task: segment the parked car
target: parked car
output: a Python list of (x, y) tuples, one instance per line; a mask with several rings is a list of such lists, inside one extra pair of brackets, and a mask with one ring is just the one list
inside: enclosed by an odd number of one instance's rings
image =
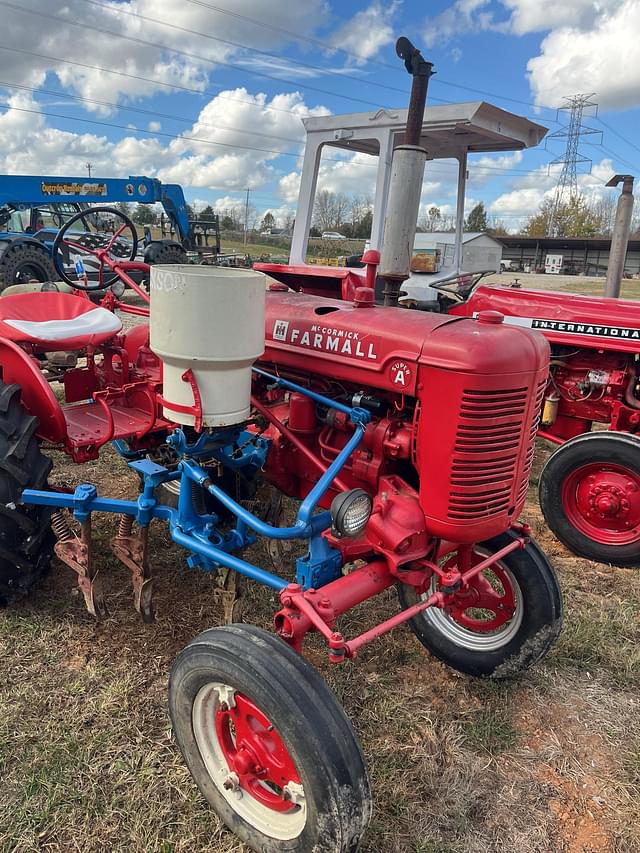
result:
[(337, 240), (346, 240), (347, 238), (343, 235), (337, 232), (328, 231), (321, 234), (322, 239)]

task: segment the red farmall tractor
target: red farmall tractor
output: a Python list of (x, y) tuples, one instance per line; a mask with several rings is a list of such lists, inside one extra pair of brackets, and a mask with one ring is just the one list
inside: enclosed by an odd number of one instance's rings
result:
[[(409, 43), (401, 39), (397, 49), (414, 78), (409, 110), (306, 118), (307, 141), (289, 265), (255, 264), (260, 269), (297, 292), (320, 295), (351, 301), (360, 286), (376, 287), (376, 298), (388, 304), (391, 291), (385, 282), (395, 282), (395, 301), (431, 313), (473, 317), (490, 310), (502, 313), (506, 323), (536, 330), (548, 339), (552, 352), (550, 370), (542, 393), (540, 436), (559, 446), (542, 471), (539, 500), (548, 525), (561, 542), (580, 556), (620, 566), (640, 566), (640, 377), (638, 371), (640, 312), (637, 302), (562, 293), (540, 292), (480, 283), (481, 274), (464, 274), (462, 247), (465, 185), (469, 154), (513, 150), (538, 145), (547, 131), (539, 125), (486, 103), (456, 104), (424, 108), (425, 87), (432, 68)], [(306, 259), (317, 177), (327, 165), (322, 153), (330, 147), (354, 154), (378, 156), (370, 246), (382, 249), (382, 256), (373, 248), (361, 258), (367, 269), (310, 265)], [(445, 245), (446, 271), (435, 275), (409, 272), (425, 161), (458, 160), (457, 236), (455, 245)], [(496, 254), (492, 271), (499, 270), (499, 258)]]
[[(552, 567), (518, 518), (525, 502), (540, 408), (547, 383), (549, 347), (542, 336), (504, 323), (497, 312), (481, 312), (475, 319), (375, 307), (372, 287), (357, 287), (347, 301), (293, 292), (255, 272), (192, 266), (153, 266), (150, 297), (127, 275), (138, 263), (114, 258), (113, 246), (131, 229), (129, 258), (134, 256), (135, 226), (115, 211), (124, 223), (102, 248), (91, 249), (106, 276), (117, 275), (150, 304), (150, 318), (124, 331), (118, 312), (149, 314), (149, 308), (122, 303), (112, 291), (96, 306), (87, 297), (94, 283), (67, 278), (78, 294), (30, 293), (0, 298), (0, 490), (0, 597), (6, 602), (28, 592), (48, 568), (52, 552), (75, 571), (89, 610), (100, 617), (105, 607), (91, 533), (93, 512), (116, 513), (121, 518), (112, 549), (132, 573), (135, 605), (147, 621), (153, 618), (149, 524), (160, 519), (193, 568), (264, 583), (280, 596), (272, 633), (237, 622), (237, 608), (226, 607), (237, 623), (204, 631), (179, 654), (170, 676), (169, 703), (176, 740), (203, 795), (228, 826), (253, 849), (261, 851), (355, 851), (370, 818), (372, 798), (360, 743), (333, 693), (300, 653), (309, 631), (325, 637), (330, 662), (343, 663), (396, 626), (407, 624), (427, 650), (456, 670), (481, 677), (506, 678), (521, 672), (545, 656), (561, 630), (561, 593)], [(140, 478), (140, 492), (125, 501), (99, 495), (93, 483), (66, 490), (47, 487), (50, 449), (62, 451), (79, 464), (96, 457), (109, 441)], [(399, 609), (360, 635), (346, 637), (339, 628), (342, 613), (394, 586)], [(306, 542), (305, 554), (270, 571), (243, 558), (242, 551), (257, 539)], [(265, 485), (300, 502), (293, 523), (278, 525), (272, 502), (261, 497)], [(51, 375), (49, 352), (76, 351), (78, 364)], [(56, 240), (73, 253), (88, 250), (70, 231), (72, 219)], [(51, 388), (52, 377), (62, 382), (64, 401)], [(172, 485), (173, 501), (162, 498)]]

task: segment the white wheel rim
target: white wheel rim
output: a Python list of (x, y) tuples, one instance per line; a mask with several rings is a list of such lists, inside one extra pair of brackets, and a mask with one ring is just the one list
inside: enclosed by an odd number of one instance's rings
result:
[(279, 840), (285, 841), (297, 838), (305, 827), (307, 816), (307, 808), (303, 790), (301, 785), (293, 783), (289, 787), (293, 795), (292, 802), (296, 805), (291, 811), (279, 812), (268, 807), (256, 799), (247, 791), (240, 788), (233, 789), (225, 788), (224, 783), (233, 774), (218, 739), (215, 722), (216, 715), (222, 701), (233, 702), (234, 689), (218, 681), (203, 686), (197, 694), (192, 707), (192, 724), (194, 736), (202, 759), (209, 775), (216, 788), (236, 814), (264, 835)]
[[(513, 574), (504, 563), (498, 561), (495, 565), (499, 567), (506, 575), (512, 587), (516, 605), (514, 613), (511, 620), (490, 633), (482, 633), (473, 631), (461, 625), (448, 613), (443, 609), (431, 607), (422, 612), (423, 617), (430, 627), (455, 645), (468, 650), (481, 653), (497, 651), (509, 643), (519, 631), (523, 618), (523, 605), (521, 589)], [(429, 590), (420, 597), (422, 601), (438, 590), (438, 576), (433, 574)], [(474, 549), (476, 553), (486, 557), (490, 555), (481, 549)]]

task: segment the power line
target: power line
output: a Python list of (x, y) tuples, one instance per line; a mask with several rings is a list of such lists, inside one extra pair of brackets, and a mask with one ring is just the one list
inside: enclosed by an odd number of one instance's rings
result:
[[(35, 14), (83, 28), (125, 39), (131, 41), (175, 53), (212, 64), (223, 65), (240, 71), (247, 74), (262, 77), (294, 86), (298, 88), (307, 89), (338, 97), (346, 98), (355, 102), (360, 102), (376, 107), (379, 103), (344, 95), (283, 78), (258, 72), (239, 66), (212, 59), (153, 42), (147, 41), (90, 25), (77, 22), (70, 22), (66, 19), (52, 15), (45, 15), (32, 9), (22, 8), (7, 2), (0, 2), (0, 4), (17, 11), (23, 11), (29, 14)], [(117, 71), (113, 69), (105, 69), (85, 63), (74, 62), (58, 57), (52, 57), (3, 45), (3, 49), (10, 50), (43, 59), (77, 65), (79, 67), (92, 68), (154, 84), (202, 95), (208, 90), (200, 90), (176, 84), (170, 84), (142, 76)], [(120, 14), (124, 14), (161, 24), (165, 26), (192, 34), (214, 39), (218, 41), (263, 54), (278, 59), (275, 55), (235, 42), (226, 41), (156, 19), (123, 10), (118, 10)], [(438, 79), (436, 82), (463, 90), (497, 99), (534, 107), (532, 103), (460, 84)], [(326, 72), (347, 77), (361, 83), (404, 93), (404, 89), (387, 86), (347, 75), (340, 72), (306, 64), (296, 61), (292, 63)], [(431, 95), (429, 100), (447, 104), (451, 101)], [(84, 1), (108, 9), (113, 9), (95, 0)], [(292, 111), (280, 108), (270, 107), (270, 109), (288, 112)], [(396, 68), (386, 63), (382, 63), (387, 67)], [(532, 120), (539, 120), (536, 116)]]
[[(185, 2), (212, 10), (221, 14), (245, 21), (261, 28), (266, 29), (286, 35), (296, 40), (302, 41), (319, 46), (331, 52), (340, 52), (347, 56), (392, 70), (397, 73), (404, 73), (400, 66), (370, 57), (364, 56), (313, 37), (308, 36), (278, 27), (245, 15), (225, 9), (201, 0), (185, 0)], [(444, 85), (506, 101), (523, 105), (536, 109), (540, 107), (534, 103), (471, 87), (445, 80), (439, 76), (432, 81), (440, 85)], [(546, 110), (554, 112), (552, 107), (541, 107)], [(436, 100), (431, 94), (429, 100)], [(88, 3), (94, 0), (87, 0)]]
[[(162, 20), (120, 8), (117, 9), (99, 0), (84, 0), (84, 2), (117, 14), (124, 15), (170, 28), (177, 31), (192, 35), (253, 52), (277, 60), (282, 60), (281, 56), (245, 44), (204, 33)], [(338, 76), (363, 84), (399, 93), (406, 94), (406, 89), (390, 86), (376, 81), (363, 79), (335, 69), (330, 69), (296, 60), (286, 59), (293, 65), (327, 74)]]
[(608, 130), (618, 137), (629, 146), (639, 152), (640, 152), (640, 147), (625, 137), (598, 116), (596, 116), (596, 120), (604, 126)]
[(599, 147), (601, 150), (610, 156), (615, 160), (633, 170), (638, 172), (638, 168), (636, 165), (632, 164), (601, 143), (585, 143), (586, 145), (595, 146)]
[[(170, 133), (165, 131), (151, 131), (112, 122), (58, 114), (46, 111), (29, 109), (12, 105), (9, 109), (19, 112), (36, 115), (63, 119), (72, 122), (80, 122), (154, 136), (173, 139), (191, 141), (207, 145), (257, 152), (289, 157), (299, 160), (303, 159), (303, 155), (290, 152), (244, 145), (220, 142), (202, 137)], [(377, 163), (355, 163), (349, 160), (334, 158), (324, 158), (323, 162), (335, 162), (346, 166), (359, 168), (378, 169)], [(478, 166), (479, 171), (494, 171), (506, 174), (535, 174), (526, 170), (508, 170), (500, 167)], [(453, 170), (444, 167), (439, 170), (442, 174), (453, 174)], [(436, 171), (437, 167), (432, 166), (428, 171)]]
[[(122, 9), (114, 10), (114, 7), (97, 0), (83, 0), (87, 3), (109, 11), (117, 11), (117, 13), (164, 26), (174, 30), (253, 52), (280, 61), (282, 57), (246, 44), (203, 33), (152, 17)], [(287, 57), (286, 61), (292, 65), (352, 80), (361, 85), (366, 85), (406, 95), (406, 89), (392, 86), (354, 76), (342, 71), (302, 62)], [(527, 101), (448, 81), (438, 78), (436, 82), (443, 85), (513, 103), (535, 108), (535, 104)], [(430, 95), (429, 100), (444, 103), (451, 103), (450, 101)], [(381, 63), (386, 67), (399, 69), (387, 63)], [(257, 21), (251, 20), (258, 26), (265, 26)], [(552, 111), (550, 107), (542, 107), (547, 110)], [(224, 11), (213, 6), (218, 11)], [(293, 81), (282, 81), (291, 83)]]
[(137, 128), (113, 122), (109, 122), (73, 116), (68, 116), (44, 111), (29, 109), (12, 105), (9, 109), (25, 113), (43, 116), (58, 118), (72, 122), (79, 122), (93, 124), (100, 126), (118, 129), (155, 136), (181, 140), (193, 141), (198, 143), (226, 148), (239, 149), (302, 159), (302, 155), (293, 153), (238, 144), (225, 143), (200, 137), (175, 134), (163, 131), (151, 131)]
[[(158, 111), (127, 105), (123, 105), (113, 102), (41, 88), (28, 86), (7, 81), (0, 80), (0, 86), (27, 91), (37, 94), (42, 94), (115, 108), (121, 111), (132, 112), (150, 116), (156, 119), (161, 118), (193, 125), (197, 123), (201, 126), (256, 136), (267, 139), (271, 139), (299, 144), (303, 143), (303, 139), (285, 137), (266, 133), (261, 131), (257, 134), (255, 130), (247, 130), (227, 125), (214, 125), (200, 120), (199, 116), (189, 117), (157, 112)], [(260, 106), (248, 101), (252, 106)]]
[[(105, 67), (38, 53), (24, 49), (12, 47), (5, 45), (0, 45), (0, 49), (37, 58), (102, 72), (130, 79), (138, 80), (182, 92), (223, 99), (270, 111), (288, 113), (299, 117), (299, 113), (294, 110), (266, 105), (257, 104), (253, 101), (227, 96), (211, 90), (194, 88), (174, 83), (170, 83)], [(219, 91), (225, 88), (221, 85), (217, 85)]]
[(339, 52), (356, 59), (374, 64), (400, 72), (400, 66), (374, 59), (349, 51), (344, 48), (330, 44), (319, 39), (293, 32), (230, 10), (219, 7), (201, 0), (185, 0), (185, 2), (212, 10), (224, 15), (248, 22), (262, 28), (290, 36), (295, 40), (304, 41), (311, 44), (314, 44), (332, 52)]
[[(206, 63), (228, 67), (246, 74), (261, 77), (323, 94), (373, 106), (380, 106), (379, 103), (346, 95), (262, 72), (231, 63), (213, 59), (154, 42), (148, 41), (91, 25), (73, 21), (57, 16), (18, 6), (8, 2), (0, 2), (5, 7), (58, 21), (78, 27), (167, 51)], [(106, 5), (98, 0), (84, 0), (89, 4), (125, 15), (158, 24), (172, 29), (258, 53), (276, 59), (280, 57), (245, 44), (219, 38), (151, 17)], [(358, 78), (340, 71), (328, 69), (294, 60), (288, 60), (294, 65), (354, 80), (358, 83), (405, 94), (404, 89)], [(439, 78), (435, 81), (440, 84), (501, 100), (536, 108), (536, 105), (530, 102), (448, 81)], [(431, 95), (429, 100), (447, 104), (451, 101)], [(375, 60), (370, 61), (398, 71), (398, 67)], [(243, 18), (247, 17), (210, 6), (217, 11)], [(268, 26), (248, 18), (258, 26)], [(328, 49), (336, 50), (329, 45), (325, 45)], [(198, 3), (197, 5), (207, 6), (210, 4)], [(552, 108), (543, 107), (548, 110)]]
[(303, 84), (273, 75), (247, 69), (241, 66), (210, 58), (155, 42), (149, 41), (91, 25), (70, 20), (66, 18), (15, 5), (4, 0), (0, 0), (0, 6), (36, 16), (40, 19), (44, 18), (60, 22), (66, 25), (84, 29), (131, 42), (136, 44), (154, 48), (209, 64), (224, 66), (249, 75), (268, 79), (302, 88), (345, 100), (379, 108), (385, 106), (380, 103), (312, 86), (308, 84)]

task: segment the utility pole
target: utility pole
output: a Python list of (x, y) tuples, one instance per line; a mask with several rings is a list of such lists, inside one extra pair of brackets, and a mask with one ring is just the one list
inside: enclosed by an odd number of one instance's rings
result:
[(623, 278), (631, 220), (634, 203), (633, 189), (634, 177), (630, 175), (621, 175), (617, 174), (605, 186), (615, 187), (622, 181), (623, 187), (618, 200), (615, 221), (611, 241), (609, 260), (605, 288), (605, 297), (619, 298), (622, 276)]
[(93, 166), (94, 165), (90, 162), (85, 163), (88, 173), (89, 180), (91, 177), (91, 173)]
[(248, 244), (247, 243), (248, 224), (249, 204), (249, 200), (250, 188), (247, 188), (246, 191), (245, 211), (244, 224), (244, 245)]
[(549, 166), (562, 164), (563, 167), (556, 187), (551, 215), (547, 227), (547, 236), (559, 236), (559, 216), (562, 205), (578, 196), (577, 171), (578, 164), (588, 163), (590, 172), (592, 161), (580, 153), (578, 149), (581, 137), (602, 132), (586, 126), (582, 123), (584, 109), (595, 106), (597, 116), (597, 104), (591, 100), (595, 93), (588, 94), (579, 94), (566, 99), (567, 103), (556, 111), (559, 118), (561, 111), (566, 110), (570, 111), (568, 124), (557, 131), (547, 136), (547, 140), (552, 139), (567, 138), (566, 147), (564, 154), (552, 160)]

